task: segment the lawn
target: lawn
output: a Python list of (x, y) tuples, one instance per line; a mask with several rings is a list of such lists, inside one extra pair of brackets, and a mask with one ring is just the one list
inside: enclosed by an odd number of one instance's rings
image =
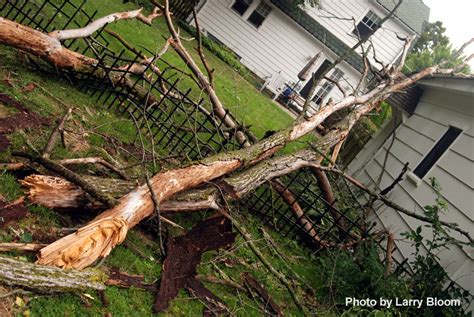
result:
[[(61, 117), (68, 107), (75, 107), (71, 118), (65, 128), (73, 132), (67, 140), (67, 149), (57, 145), (52, 155), (52, 159), (76, 157), (99, 156), (118, 162), (125, 166), (136, 164), (138, 159), (120, 150), (111, 156), (112, 145), (110, 139), (125, 145), (138, 142), (135, 127), (132, 122), (102, 108), (93, 97), (76, 89), (69, 81), (52, 73), (47, 73), (31, 68), (16, 51), (0, 45), (0, 92), (8, 94), (34, 112), (53, 119)], [(117, 316), (152, 316), (153, 293), (137, 289), (123, 289), (108, 287), (105, 294), (109, 302), (107, 308), (96, 293), (53, 296), (33, 295), (14, 297), (11, 305), (15, 315), (48, 316), (101, 316), (107, 313)], [(224, 103), (245, 124), (250, 125), (255, 134), (260, 137), (268, 130), (275, 130), (291, 124), (291, 117), (218, 58), (207, 52), (208, 60), (216, 70), (216, 88)], [(240, 236), (230, 250), (206, 253), (198, 273), (204, 276), (210, 275), (239, 281), (243, 272), (251, 271), (289, 315), (300, 315), (290, 295), (277, 279), (268, 272)], [(276, 269), (290, 276), (296, 271), (299, 277), (294, 277), (300, 296), (304, 294), (302, 289), (314, 288), (323, 283), (308, 251), (292, 241), (286, 240), (267, 229), (272, 243), (264, 233), (259, 219), (250, 215), (242, 219), (256, 244)], [(29, 204), (27, 217), (0, 230), (0, 242), (43, 242), (56, 239), (60, 228), (80, 225), (94, 215), (89, 213), (78, 214), (57, 213), (42, 207)], [(115, 266), (128, 273), (144, 275), (147, 282), (153, 283), (159, 279), (161, 271), (160, 255), (154, 237), (146, 234), (146, 226), (130, 232), (124, 245), (117, 247), (101, 266), (105, 270)], [(135, 45), (155, 50), (163, 45), (162, 34), (166, 34), (165, 26), (160, 20), (150, 28), (133, 21), (123, 21), (111, 27)], [(261, 303), (256, 299), (226, 286), (205, 283), (209, 289), (223, 299), (236, 316), (260, 316), (262, 312)], [(17, 160), (11, 156), (13, 151), (27, 150), (26, 142), (39, 150), (44, 147), (54, 125), (54, 119), (51, 125), (35, 129), (27, 129), (7, 135), (13, 145), (6, 151), (0, 152), (0, 163)], [(204, 304), (182, 292), (163, 316), (193, 316), (201, 313)], [(8, 201), (12, 201), (23, 195), (16, 175), (0, 170), (0, 194)], [(97, 8), (100, 16), (110, 13), (135, 8), (130, 4), (123, 5), (118, 1), (89, 1), (86, 6), (87, 10)], [(208, 215), (198, 214), (193, 216), (179, 217), (173, 219), (187, 228), (194, 222)], [(169, 51), (165, 58), (171, 63), (185, 67), (173, 51)], [(0, 104), (0, 117), (11, 115), (15, 110)], [(79, 172), (99, 173), (103, 171), (91, 167), (78, 169)], [(34, 256), (17, 253), (10, 254), (25, 259), (34, 260)], [(131, 168), (128, 173), (136, 176), (141, 173), (139, 168)], [(193, 43), (187, 43), (189, 50), (193, 52)], [(311, 297), (308, 302), (312, 305), (316, 302)], [(300, 280), (308, 281), (304, 286)]]
[[(262, 137), (267, 130), (276, 130), (287, 126), (292, 122), (292, 118), (269, 98), (261, 93), (251, 84), (220, 59), (204, 48), (205, 55), (210, 65), (215, 71), (216, 90), (224, 105), (228, 109), (245, 125), (249, 125), (257, 137)], [(144, 48), (152, 52), (158, 51), (162, 48), (169, 33), (165, 21), (159, 17), (150, 28), (135, 20), (122, 21), (116, 24), (110, 25), (110, 29), (120, 34), (130, 43), (139, 49)], [(126, 10), (131, 10), (137, 7), (133, 4), (122, 4), (118, 1), (91, 1), (87, 2), (85, 9), (90, 11), (97, 10), (99, 16)], [(184, 63), (175, 52), (169, 49), (163, 58), (170, 63), (182, 69), (186, 68)], [(201, 67), (202, 65), (195, 49), (196, 41), (183, 41), (188, 50)], [(111, 44), (118, 49), (123, 49), (117, 41)], [(193, 37), (182, 30), (182, 37), (187, 38)], [(195, 95), (204, 95), (194, 87)], [(189, 80), (183, 85), (192, 86)]]

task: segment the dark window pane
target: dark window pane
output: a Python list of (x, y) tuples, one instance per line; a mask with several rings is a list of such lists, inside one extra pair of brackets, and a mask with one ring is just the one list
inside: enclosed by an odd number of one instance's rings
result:
[(238, 13), (238, 14), (243, 15), (249, 7), (252, 2), (252, 0), (236, 0), (234, 4), (232, 5), (232, 9)]
[(413, 173), (421, 179), (425, 176), (428, 172), (436, 163), (442, 155), (456, 139), (460, 135), (462, 130), (458, 128), (450, 126), (447, 131), (436, 144), (426, 156), (418, 165), (415, 169)]
[(306, 99), (308, 96), (313, 84), (313, 78), (317, 78), (329, 67), (331, 63), (329, 60), (325, 60), (318, 69), (311, 77), (308, 81), (306, 85), (301, 89), (299, 94), (304, 98)]
[(320, 105), (321, 101), (322, 103), (323, 97), (324, 96), (317, 95), (312, 99), (317, 105)]
[(258, 28), (263, 22), (265, 19), (266, 18), (257, 12), (255, 11), (249, 16), (248, 20), (249, 22)]
[(370, 10), (368, 12), (358, 24), (352, 33), (361, 38), (367, 38), (373, 30), (377, 28), (379, 25), (381, 20), (375, 13)]
[(361, 38), (367, 38), (370, 34), (372, 31), (372, 29), (362, 22), (360, 22), (357, 26), (353, 33)]
[(270, 12), (271, 11), (271, 7), (266, 4), (262, 1), (249, 17), (248, 20), (251, 24), (258, 28), (263, 22)]

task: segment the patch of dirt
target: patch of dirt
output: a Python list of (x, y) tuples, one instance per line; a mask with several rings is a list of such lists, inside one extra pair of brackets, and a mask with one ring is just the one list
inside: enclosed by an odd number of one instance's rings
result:
[(7, 137), (1, 134), (0, 135), (0, 152), (1, 152), (7, 149), (11, 144)]
[(1, 103), (14, 108), (19, 111), (19, 113), (15, 113), (9, 116), (4, 117), (0, 117), (0, 151), (6, 150), (10, 145), (10, 141), (6, 138), (5, 134), (13, 132), (17, 130), (28, 128), (36, 128), (45, 125), (50, 125), (51, 121), (50, 119), (41, 116), (28, 110), (27, 108), (20, 103), (4, 93), (0, 93), (0, 103)]
[(20, 129), (31, 128), (39, 127), (43, 125), (48, 125), (52, 122), (48, 118), (42, 117), (37, 114), (33, 113), (18, 113), (8, 117), (0, 118), (0, 134), (10, 133)]
[(4, 104), (5, 105), (10, 106), (21, 112), (28, 113), (30, 112), (27, 108), (17, 101), (8, 95), (4, 93), (0, 93), (0, 103)]
[[(0, 301), (0, 316), (14, 316), (14, 304), (15, 304), (14, 300), (14, 296), (7, 296), (9, 297), (1, 298)], [(11, 290), (5, 288), (0, 286), (0, 293), (4, 294), (10, 292)]]
[(13, 221), (17, 221), (27, 216), (27, 210), (22, 197), (16, 201), (12, 203), (7, 203), (0, 195), (0, 228), (4, 227), (9, 223)]

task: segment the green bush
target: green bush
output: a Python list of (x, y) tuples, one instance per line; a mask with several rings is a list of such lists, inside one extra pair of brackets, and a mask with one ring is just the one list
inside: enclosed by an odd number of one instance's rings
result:
[(406, 298), (409, 296), (407, 284), (397, 276), (393, 274), (386, 274), (386, 268), (380, 259), (378, 252), (378, 245), (374, 242), (366, 242), (353, 251), (351, 250), (343, 250), (331, 251), (317, 259), (323, 278), (327, 283), (322, 289), (322, 298), (326, 298), (326, 303), (334, 303), (344, 305), (346, 297), (369, 298), (377, 299), (381, 297), (386, 298)]
[[(424, 213), (426, 217), (430, 219), (430, 223), (426, 225), (417, 227), (417, 229), (402, 234), (410, 241), (415, 249), (414, 259), (411, 264), (414, 273), (410, 281), (410, 292), (413, 298), (423, 298), (431, 297), (444, 300), (451, 299), (461, 299), (464, 305), (460, 306), (441, 307), (437, 306), (425, 307), (422, 316), (465, 316), (466, 312), (463, 306), (468, 306), (472, 298), (468, 291), (463, 290), (450, 281), (448, 275), (444, 269), (439, 263), (437, 254), (443, 249), (455, 245), (461, 246), (461, 242), (454, 239), (449, 235), (449, 230), (442, 226), (438, 214), (448, 212), (447, 203), (441, 196), (441, 187), (435, 178), (430, 178), (431, 186), (437, 196), (435, 204), (424, 207)], [(432, 239), (425, 239), (423, 235), (423, 228), (431, 231)], [(409, 314), (417, 314), (416, 308), (408, 308)], [(422, 247), (425, 246), (426, 250)]]

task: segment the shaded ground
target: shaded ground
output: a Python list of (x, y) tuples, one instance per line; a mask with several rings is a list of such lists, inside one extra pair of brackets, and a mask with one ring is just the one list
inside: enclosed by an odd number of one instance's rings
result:
[(0, 116), (0, 151), (4, 151), (9, 147), (11, 143), (5, 134), (11, 133), (18, 130), (37, 128), (43, 125), (50, 125), (50, 120), (35, 113), (30, 112), (25, 106), (8, 95), (4, 93), (0, 93), (0, 104), (11, 107), (17, 111), (16, 113), (10, 114), (4, 116)]

